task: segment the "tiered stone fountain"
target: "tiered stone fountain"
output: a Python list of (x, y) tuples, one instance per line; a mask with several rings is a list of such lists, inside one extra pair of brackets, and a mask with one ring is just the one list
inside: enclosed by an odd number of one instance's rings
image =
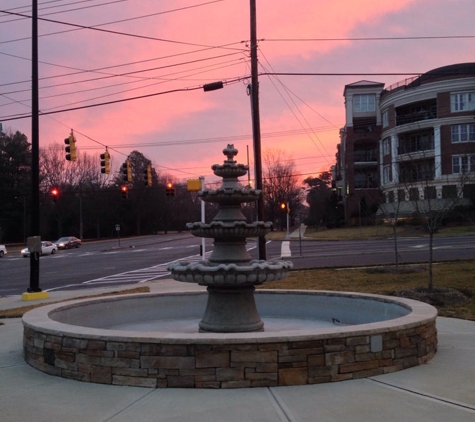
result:
[(238, 178), (248, 174), (248, 166), (237, 163), (234, 159), (238, 152), (233, 145), (229, 145), (222, 151), (227, 157), (223, 165), (214, 164), (212, 168), (215, 175), (223, 178), (222, 186), (215, 190), (205, 190), (198, 192), (203, 201), (219, 204), (219, 211), (210, 224), (200, 222), (190, 223), (187, 226), (191, 233), (196, 236), (214, 239), (214, 248), (209, 260), (196, 263), (180, 262), (169, 265), (174, 279), (184, 282), (191, 282), (206, 286), (209, 294), (205, 314), (199, 325), (200, 330), (215, 332), (245, 332), (262, 330), (264, 325), (257, 310), (254, 298), (255, 285), (268, 281), (278, 280), (286, 277), (293, 263), (286, 261), (275, 261), (253, 260), (246, 248), (246, 238), (263, 236), (270, 231), (272, 222), (259, 222), (247, 223), (241, 209), (241, 204), (256, 201), (262, 192), (241, 185)]
[(214, 249), (209, 260), (196, 263), (179, 262), (171, 265), (173, 277), (181, 281), (207, 286), (207, 291), (165, 292), (168, 282), (159, 282), (156, 292), (94, 298), (52, 304), (32, 310), (24, 315), (24, 355), (27, 363), (48, 374), (94, 383), (162, 388), (231, 388), (300, 385), (356, 379), (389, 373), (427, 362), (435, 354), (437, 345), (436, 309), (426, 304), (407, 299), (347, 292), (305, 291), (254, 289), (259, 283), (285, 278), (291, 266), (290, 262), (252, 260), (246, 249), (246, 238), (264, 235), (271, 227), (270, 223), (259, 222), (247, 223), (241, 211), (241, 204), (257, 200), (260, 192), (241, 185), (237, 178), (246, 174), (248, 167), (234, 162), (237, 150), (230, 144), (224, 151), (227, 158), (223, 165), (213, 165), (214, 173), (223, 178), (222, 187), (216, 190), (204, 190), (199, 193), (204, 201), (218, 203), (219, 211), (210, 224), (193, 223), (188, 226), (195, 236), (214, 238)]

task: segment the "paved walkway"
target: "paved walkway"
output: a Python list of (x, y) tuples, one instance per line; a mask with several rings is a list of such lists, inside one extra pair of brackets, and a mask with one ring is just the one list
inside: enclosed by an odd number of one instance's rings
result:
[[(98, 385), (54, 377), (38, 371), (25, 364), (22, 355), (22, 325), (20, 319), (4, 319), (0, 329), (0, 422), (63, 422), (67, 421), (86, 422), (150, 422), (235, 422), (282, 422), (338, 422), (346, 421), (383, 422), (475, 422), (475, 322), (444, 318), (438, 318), (437, 323), (439, 334), (439, 348), (435, 357), (427, 364), (395, 373), (358, 380), (327, 384), (287, 387), (223, 390), (185, 389), (155, 389)], [(167, 280), (145, 283), (154, 291), (169, 291), (195, 289), (194, 285)], [(99, 289), (88, 291), (51, 292), (48, 302), (98, 293)], [(32, 302), (22, 302), (19, 297), (0, 298), (0, 309), (22, 306)]]

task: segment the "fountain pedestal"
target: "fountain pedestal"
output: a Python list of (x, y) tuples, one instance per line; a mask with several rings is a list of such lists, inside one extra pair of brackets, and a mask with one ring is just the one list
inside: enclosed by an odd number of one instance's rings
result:
[(264, 324), (260, 317), (255, 303), (254, 296), (255, 287), (253, 286), (238, 288), (240, 289), (209, 286), (207, 289), (208, 293), (208, 299), (206, 309), (203, 317), (199, 324), (200, 330), (214, 332), (238, 332), (259, 331), (263, 330)]
[(208, 299), (204, 316), (199, 325), (200, 331), (221, 332), (238, 332), (261, 331), (264, 326), (257, 309), (254, 297), (255, 286), (266, 281), (278, 280), (286, 277), (293, 263), (285, 261), (274, 261), (252, 260), (246, 249), (246, 238), (263, 236), (271, 230), (272, 222), (259, 222), (247, 223), (241, 209), (241, 204), (257, 201), (261, 191), (242, 186), (238, 178), (248, 173), (248, 166), (237, 163), (234, 159), (238, 152), (233, 145), (229, 145), (222, 151), (227, 157), (223, 165), (212, 165), (214, 174), (223, 178), (222, 186), (215, 190), (203, 190), (198, 193), (204, 202), (218, 203), (219, 211), (210, 224), (200, 223), (188, 223), (187, 227), (193, 235), (214, 239), (214, 249), (208, 261), (203, 261), (194, 264), (182, 261), (170, 264), (169, 268), (173, 278), (180, 281), (197, 283), (207, 287)]

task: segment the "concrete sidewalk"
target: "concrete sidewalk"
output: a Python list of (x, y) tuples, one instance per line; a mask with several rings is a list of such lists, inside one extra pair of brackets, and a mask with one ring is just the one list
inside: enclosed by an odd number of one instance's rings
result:
[[(3, 319), (0, 329), (0, 418), (2, 422), (34, 421), (61, 422), (73, 420), (80, 422), (110, 421), (115, 422), (168, 421), (218, 422), (249, 421), (311, 421), (420, 422), (475, 421), (475, 322), (444, 318), (438, 318), (437, 323), (439, 334), (439, 347), (436, 356), (427, 364), (391, 374), (356, 380), (305, 386), (224, 390), (186, 389), (154, 389), (112, 386), (79, 382), (47, 375), (25, 364), (22, 355), (22, 324), (20, 319)], [(145, 283), (154, 291), (183, 291), (202, 287), (168, 280)], [(118, 290), (118, 288), (51, 292), (48, 302)], [(23, 306), (32, 302), (22, 302), (19, 297), (0, 298), (0, 309)], [(121, 288), (133, 288), (137, 285), (128, 285)]]

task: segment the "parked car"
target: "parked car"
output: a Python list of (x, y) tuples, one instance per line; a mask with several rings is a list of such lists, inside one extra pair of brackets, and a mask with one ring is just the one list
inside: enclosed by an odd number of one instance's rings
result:
[(78, 248), (80, 247), (82, 242), (81, 239), (79, 239), (73, 236), (68, 236), (70, 237), (62, 237), (55, 242), (53, 242), (57, 245), (58, 249), (63, 249)]
[[(41, 255), (54, 254), (55, 254), (58, 249), (57, 245), (49, 241), (42, 241), (41, 244)], [(21, 254), (25, 257), (29, 257), (30, 253), (28, 248), (25, 248), (21, 250)]]
[(0, 258), (4, 256), (6, 253), (7, 255), (7, 250), (5, 245), (0, 245)]

